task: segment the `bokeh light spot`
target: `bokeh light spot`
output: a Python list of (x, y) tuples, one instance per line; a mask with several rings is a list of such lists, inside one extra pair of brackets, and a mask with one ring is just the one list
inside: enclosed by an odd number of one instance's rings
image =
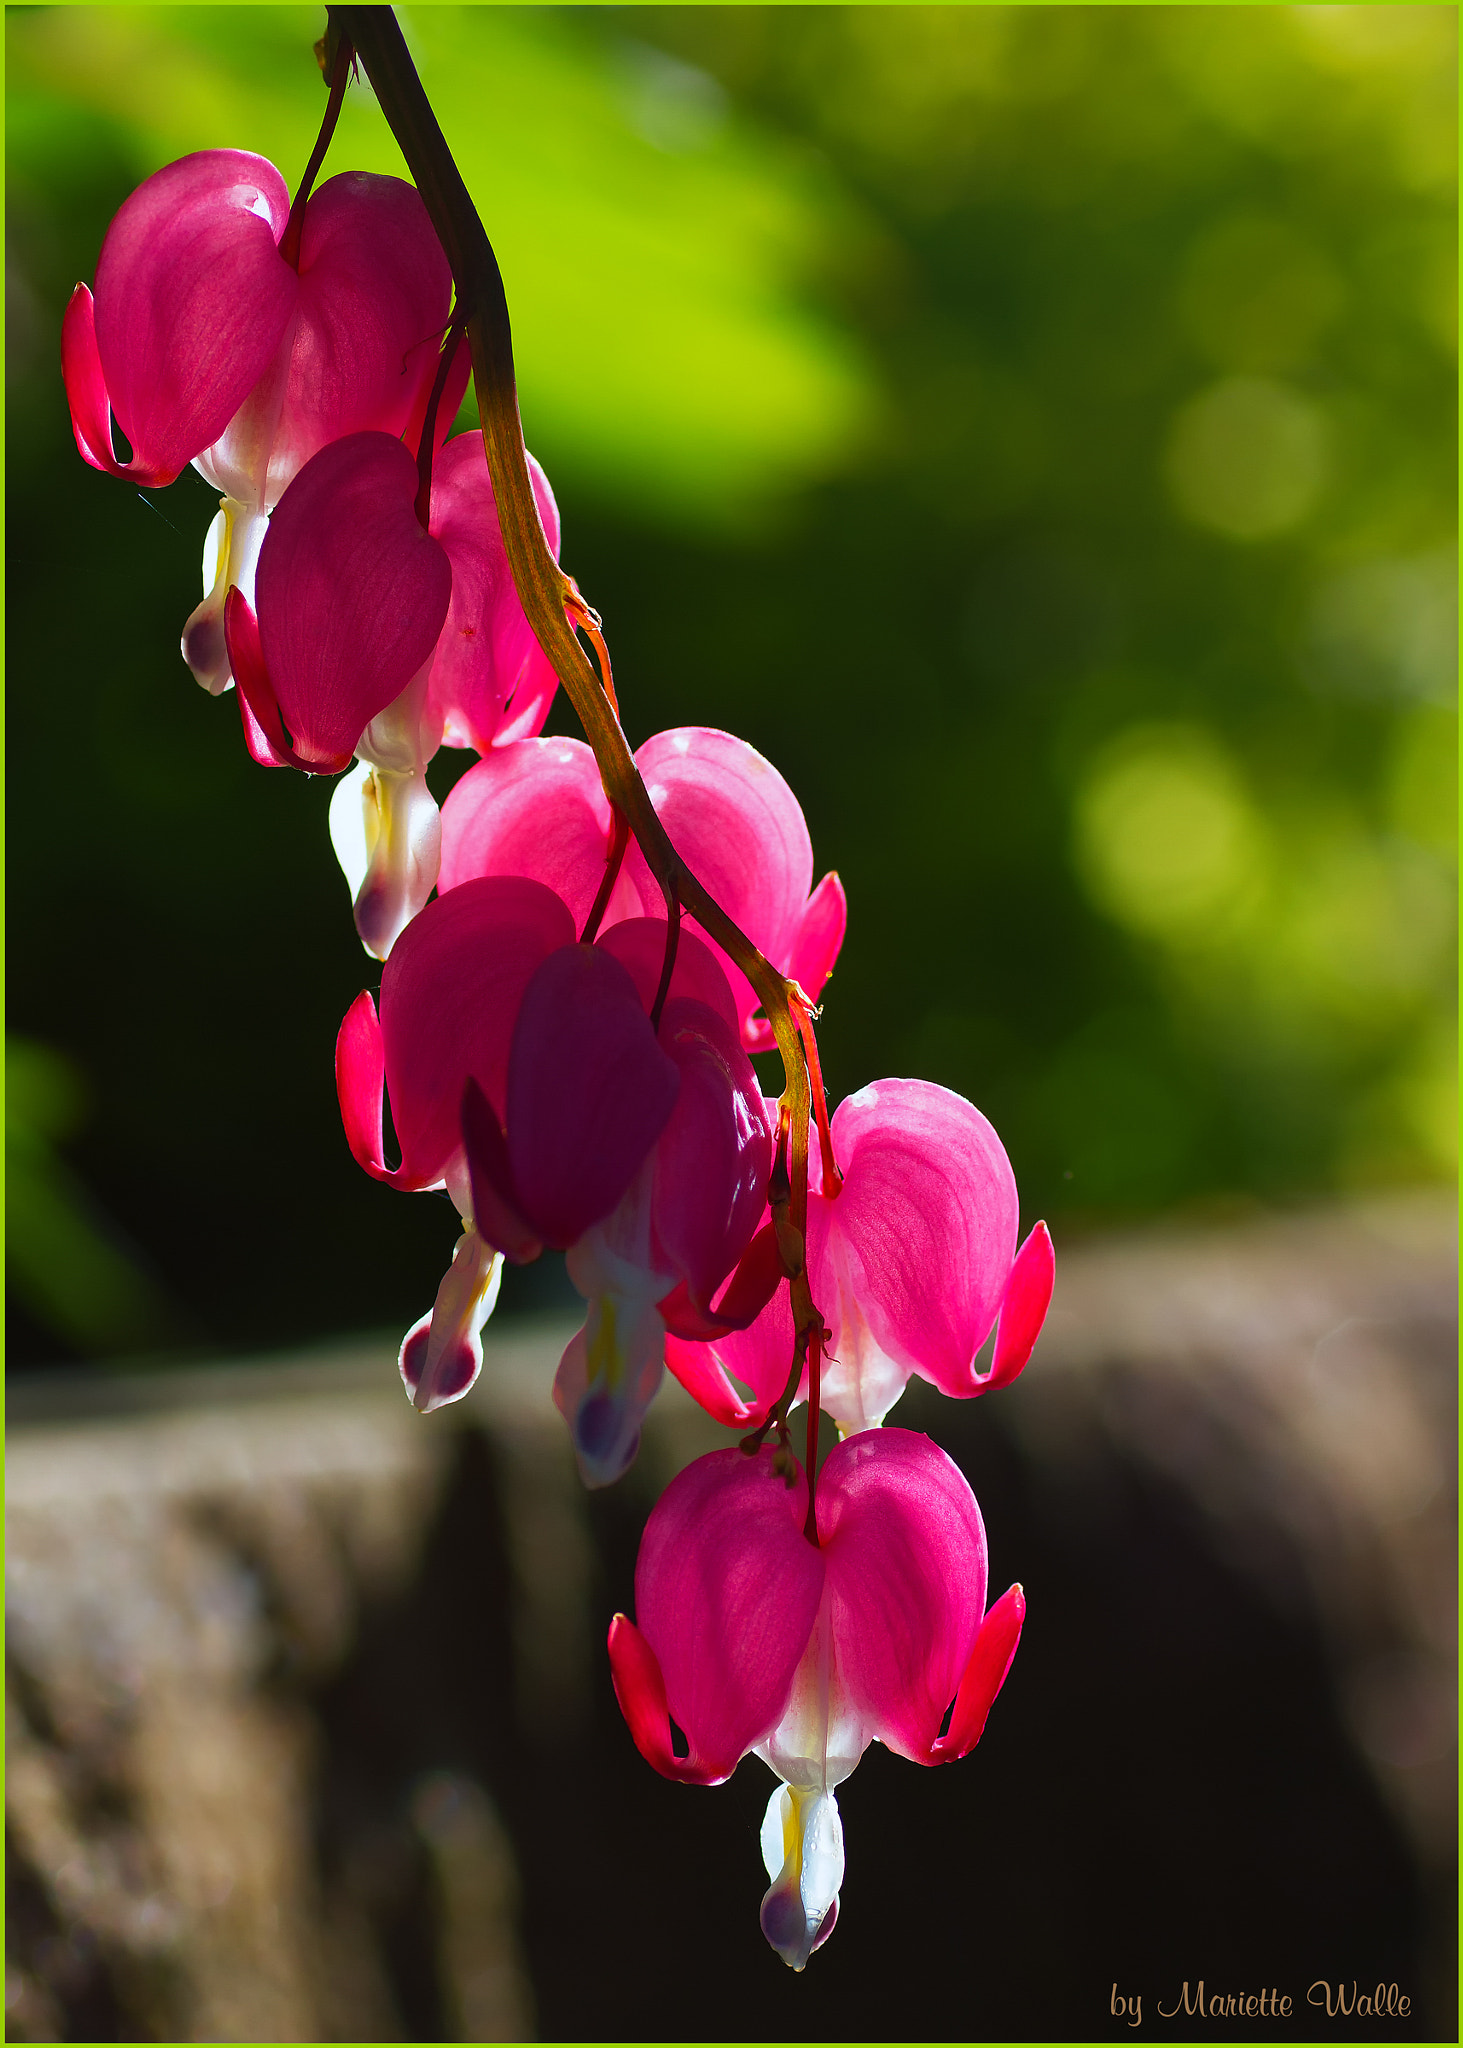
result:
[(1369, 559), (1344, 569), (1323, 582), (1312, 607), (1309, 650), (1311, 672), (1332, 685), (1360, 695), (1409, 697), (1440, 704), (1456, 702), (1458, 663), (1458, 586), (1456, 553), (1449, 547), (1412, 556)]
[(1262, 885), (1265, 863), (1260, 825), (1236, 770), (1216, 738), (1201, 728), (1178, 726), (1135, 727), (1103, 751), (1091, 765), (1075, 807), (1076, 859), (1082, 880), (1098, 905), (1130, 928), (1171, 940), (1211, 936), (1217, 921), (1227, 927), (1255, 902)]
[(1193, 522), (1236, 540), (1261, 540), (1285, 533), (1300, 525), (1318, 502), (1328, 470), (1328, 438), (1324, 414), (1300, 393), (1276, 381), (1235, 376), (1214, 384), (1182, 409), (1173, 423), (1164, 458), (1167, 479), (1178, 506)]

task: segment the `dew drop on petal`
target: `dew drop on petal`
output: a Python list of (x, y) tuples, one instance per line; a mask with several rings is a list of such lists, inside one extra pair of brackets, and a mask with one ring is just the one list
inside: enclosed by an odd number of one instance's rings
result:
[(839, 1908), (839, 1898), (835, 1895), (824, 1917), (810, 1952), (814, 1952), (823, 1945), (834, 1930), (837, 1920)]

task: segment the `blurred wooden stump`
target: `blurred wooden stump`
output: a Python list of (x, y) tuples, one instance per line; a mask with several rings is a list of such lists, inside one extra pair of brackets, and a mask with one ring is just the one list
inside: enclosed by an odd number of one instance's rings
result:
[[(535, 2004), (522, 1957), (515, 1853), (486, 1786), (464, 1771), (424, 1769), (391, 1819), (325, 1855), (317, 1825), (323, 1734), (314, 1704), (381, 1603), (409, 1599), (466, 1430), (486, 1435), (500, 1501), (507, 1622), (498, 1648), (528, 1755), (562, 1750), (590, 1720), (599, 1633), (589, 1514), (548, 1388), (567, 1330), (557, 1325), (506, 1327), (491, 1343), (481, 1383), (462, 1407), (424, 1422), (401, 1399), (390, 1341), (292, 1360), (138, 1378), (66, 1376), (11, 1388), (8, 1451), (9, 1676), (7, 1804), (11, 1854), (6, 2010), (13, 2039), (391, 2040), (407, 2038), (385, 1927), (416, 1911), (445, 2039), (529, 2039)], [(1186, 1488), (1229, 1556), (1283, 1604), (1299, 1574), (1322, 1615), (1349, 1726), (1427, 1870), (1450, 1865), (1455, 1823), (1456, 1225), (1451, 1202), (1429, 1194), (1198, 1232), (1162, 1231), (1060, 1251), (1058, 1297), (1032, 1369), (1001, 1402), (1011, 1429), (1046, 1472), (1074, 1472), (1105, 1442)], [(645, 1435), (642, 1489), (727, 1436), (669, 1381)], [(907, 1422), (940, 1430), (935, 1403), (912, 1392)]]
[(1357, 1742), (1426, 1862), (1450, 1862), (1455, 1852), (1457, 1698), (1457, 1212), (1451, 1200), (1421, 1195), (1198, 1234), (1148, 1235), (1079, 1249), (1061, 1260), (1058, 1292), (1033, 1370), (1013, 1394), (1012, 1419), (1035, 1456), (1050, 1462), (1081, 1460), (1083, 1441), (1102, 1434), (1183, 1485), (1205, 1511), (1227, 1553), (1262, 1580), (1274, 1570), (1280, 1598), (1286, 1555), (1300, 1558), (1327, 1629), (1347, 1717)]
[[(332, 1886), (318, 1868), (311, 1823), (318, 1738), (302, 1694), (348, 1652), (363, 1610), (408, 1588), (449, 1467), (450, 1431), (425, 1425), (404, 1403), (389, 1345), (266, 1365), (12, 1390), (8, 1464), (9, 1739), (7, 1812), (13, 1840), (55, 1923), (10, 1954), (10, 2019), (31, 2038), (53, 2038), (57, 2012), (100, 1965), (126, 2023), (160, 2038), (257, 2041), (403, 2038), (361, 1897), (360, 1872)], [(445, 1999), (472, 2039), (521, 2038), (531, 2031), (531, 2007), (513, 1935), (513, 1859), (483, 1789), (439, 1777), (422, 1785), (411, 1816), (435, 1878)], [(516, 1405), (535, 1410), (544, 1344), (501, 1344), (492, 1423), (513, 1430)], [(552, 1445), (561, 1426), (551, 1411), (538, 1433)]]

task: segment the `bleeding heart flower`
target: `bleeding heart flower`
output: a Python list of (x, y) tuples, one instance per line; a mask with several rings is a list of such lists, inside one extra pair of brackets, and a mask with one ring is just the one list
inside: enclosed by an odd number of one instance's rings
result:
[[(331, 803), (331, 840), (351, 890), (358, 930), (368, 950), (385, 959), (404, 925), (421, 909), (437, 882), (441, 837), (438, 808), (426, 784), (425, 767), (441, 743), (487, 749), (538, 730), (547, 714), (558, 678), (530, 628), (513, 584), (480, 431), (450, 439), (434, 461), (429, 529), (451, 563), (451, 599), (426, 676), (371, 720), (356, 743), (359, 766), (341, 779)], [(557, 509), (547, 478), (530, 455), (529, 471), (546, 538), (557, 559), (560, 533)], [(551, 812), (539, 816), (539, 833), (554, 830)], [(532, 876), (557, 888), (555, 875), (539, 871)], [(533, 872), (525, 866), (498, 872)]]
[[(383, 971), (380, 1014), (366, 991), (347, 1014), (337, 1042), (337, 1081), (345, 1130), (356, 1160), (375, 1177), (407, 1190), (445, 1185), (463, 1217), (467, 1234), (432, 1312), (407, 1337), (401, 1368), (417, 1406), (428, 1409), (465, 1393), (482, 1359), (477, 1334), (490, 1306), (498, 1253), (523, 1263), (548, 1246), (566, 1249), (602, 1335), (590, 1345), (603, 1370), (584, 1379), (585, 1471), (619, 1453), (594, 1421), (595, 1402), (607, 1397), (619, 1446), (632, 1436), (662, 1370), (664, 1327), (654, 1315), (655, 1301), (678, 1283), (708, 1295), (737, 1261), (765, 1203), (771, 1137), (750, 1064), (737, 1045), (726, 983), (708, 950), (686, 938), (658, 1035), (649, 1018), (666, 933), (623, 927), (615, 947), (576, 944), (568, 908), (545, 886), (523, 878), (492, 877), (471, 882), (430, 904), (405, 930)], [(625, 1353), (626, 1323), (608, 1299), (644, 1306), (654, 1320), (653, 1356)], [(382, 1119), (387, 1085), (402, 1156), (398, 1168), (385, 1166)]]
[[(495, 877), (433, 902), (407, 927), (382, 972), (380, 1015), (369, 991), (362, 991), (342, 1023), (336, 1046), (336, 1084), (347, 1140), (358, 1163), (373, 1177), (406, 1191), (446, 1188), (464, 1221), (464, 1237), (432, 1311), (408, 1332), (401, 1358), (403, 1378), (416, 1405), (425, 1410), (462, 1398), (482, 1365), (480, 1332), (497, 1294), (501, 1247), (476, 1229), (459, 1113), (467, 1083), (473, 1079), (491, 1102), (504, 1101), (514, 1029), (526, 990), (538, 968), (557, 950), (573, 944), (574, 925), (563, 903), (541, 884)], [(384, 1163), (383, 1107), (387, 1087), (402, 1159), (394, 1169)]]
[[(364, 430), (378, 430), (417, 448), (450, 314), (453, 287), (450, 268), (419, 193), (401, 178), (350, 171), (323, 182), (310, 196), (303, 211), (293, 325), (269, 370), (222, 434), (194, 457), (202, 474), (228, 497), (268, 512), (311, 457), (330, 443)], [(438, 446), (449, 431), (470, 375), (466, 347), (459, 344), (435, 419)]]
[(382, 433), (364, 432), (331, 443), (305, 465), (281, 501), (260, 554), (257, 577), (258, 619), (241, 590), (231, 591), (225, 615), (230, 658), (238, 681), (247, 742), (254, 757), (267, 765), (290, 765), (318, 773), (337, 772), (351, 760), (365, 727), (427, 669), (452, 593), (448, 556), (416, 517), (417, 466), (406, 446)]
[[(448, 554), (453, 574), (452, 599), (432, 668), (428, 694), (434, 741), (483, 753), (540, 732), (557, 686), (557, 675), (534, 634), (517, 596), (504, 544), (481, 431), (453, 436), (437, 455), (432, 478), (430, 529)], [(561, 540), (559, 511), (547, 477), (531, 453), (527, 459), (533, 493), (548, 548), (557, 561)]]
[[(1030, 1357), (1050, 1300), (1055, 1265), (1049, 1232), (1040, 1222), (1017, 1251), (1018, 1199), (1011, 1167), (995, 1130), (974, 1106), (949, 1090), (918, 1080), (886, 1080), (862, 1089), (839, 1105), (830, 1125), (844, 1186), (835, 1200), (822, 1191), (813, 1146), (805, 1255), (812, 1292), (830, 1331), (820, 1401), (846, 1434), (879, 1424), (915, 1372), (957, 1398), (1009, 1385)], [(749, 1328), (720, 1335), (709, 1345), (674, 1334), (667, 1341), (667, 1362), (697, 1400), (723, 1423), (760, 1422), (785, 1385), (794, 1352), (791, 1313), (786, 1297), (778, 1294)], [(998, 1333), (989, 1371), (977, 1373), (976, 1357), (994, 1325)], [(749, 1401), (731, 1384), (731, 1374), (754, 1391)]]
[[(665, 921), (633, 920), (546, 963), (526, 996), (516, 1036), (503, 1127), (480, 1092), (471, 1092), (463, 1123), (477, 1226), (515, 1260), (535, 1256), (543, 1242), (567, 1247), (569, 1276), (590, 1305), (584, 1326), (564, 1352), (553, 1395), (570, 1428), (582, 1476), (593, 1487), (617, 1479), (636, 1453), (643, 1417), (663, 1377), (665, 1328), (658, 1304), (674, 1290), (703, 1307), (746, 1251), (765, 1205), (772, 1136), (753, 1069), (738, 1042), (734, 1004), (724, 975), (708, 948), (683, 933), (658, 1034), (648, 1024), (665, 950)], [(767, 1273), (767, 1292), (781, 1276), (774, 1261)]]
[[(653, 802), (678, 851), (728, 914), (774, 964), (816, 1001), (836, 960), (846, 925), (846, 900), (837, 874), (826, 875), (812, 893), (813, 851), (800, 807), (783, 777), (747, 743), (714, 728), (686, 727), (656, 735), (634, 756)], [(583, 922), (603, 878), (612, 822), (592, 752), (582, 741), (552, 740), (498, 747), (457, 783), (443, 808), (442, 889), (488, 873), (519, 873), (550, 882)], [(605, 915), (606, 928), (623, 918), (661, 914), (663, 898), (641, 854), (632, 844)], [(732, 987), (744, 1048), (765, 1051), (774, 1041), (750, 984), (725, 954), (708, 939)]]
[[(290, 213), (285, 182), (265, 159), (245, 152), (223, 149), (191, 155), (156, 172), (124, 203), (106, 233), (98, 263), (95, 298), (85, 285), (76, 286), (62, 326), (63, 372), (78, 450), (91, 466), (151, 487), (166, 484), (221, 434), (270, 367), (291, 324), (298, 296), (298, 277), (277, 250)], [(132, 448), (130, 459), (117, 460), (110, 425), (114, 415)]]
[(617, 1697), (638, 1748), (662, 1776), (697, 1785), (720, 1784), (753, 1749), (778, 1775), (761, 1834), (771, 1887), (761, 1905), (762, 1930), (796, 1971), (833, 1929), (844, 1870), (842, 1828), (834, 1794), (873, 1738), (914, 1762), (930, 1765), (956, 1760), (975, 1746), (1014, 1657), (1024, 1617), (1024, 1594), (1015, 1585), (986, 1613), (987, 1548), (979, 1506), (958, 1467), (925, 1437), (893, 1429), (846, 1439), (830, 1452), (817, 1481), (817, 1543), (805, 1536), (806, 1481), (788, 1487), (768, 1447), (751, 1459), (736, 1449), (715, 1452), (686, 1467), (665, 1492), (647, 1522), (634, 1580), (638, 1627), (621, 1614), (610, 1626), (609, 1651)]
[[(837, 873), (826, 875), (814, 890), (812, 845), (797, 797), (778, 771), (745, 741), (708, 727), (682, 727), (656, 735), (637, 751), (635, 759), (653, 803), (678, 852), (723, 909), (782, 974), (797, 982), (815, 1003), (836, 962), (847, 924), (846, 899)], [(742, 1022), (743, 1043), (749, 1051), (768, 1050), (775, 1042), (768, 1022), (754, 1016), (760, 1000), (735, 964), (722, 954)], [(625, 866), (647, 915), (655, 909), (660, 892), (638, 847), (632, 843)]]
[[(399, 178), (351, 172), (319, 186), (302, 209), (296, 267), (280, 251), (291, 209), (284, 181), (266, 159), (238, 150), (197, 153), (161, 169), (128, 198), (108, 229), (98, 264), (95, 294), (78, 284), (62, 327), (63, 371), (78, 449), (91, 465), (150, 486), (167, 484), (191, 461), (224, 494), (204, 550), (204, 599), (184, 627), (183, 653), (199, 682), (216, 695), (230, 684), (223, 618), (228, 589), (239, 586), (253, 604), (254, 574), (269, 514), (304, 463), (332, 441), (369, 428), (418, 443), (451, 303), (451, 272), (419, 194)], [(449, 428), (468, 376), (467, 351), (458, 347), (438, 414), (438, 438)], [(119, 462), (113, 447), (113, 416), (132, 446), (131, 459)]]

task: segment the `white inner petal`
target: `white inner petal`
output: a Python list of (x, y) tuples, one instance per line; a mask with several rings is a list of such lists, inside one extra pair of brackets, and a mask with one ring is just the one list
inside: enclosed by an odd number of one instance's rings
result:
[(890, 1358), (875, 1339), (854, 1286), (848, 1255), (835, 1218), (828, 1234), (826, 1260), (834, 1278), (835, 1300), (821, 1304), (834, 1334), (822, 1368), (821, 1405), (834, 1418), (845, 1436), (878, 1426), (905, 1389), (911, 1368)]

